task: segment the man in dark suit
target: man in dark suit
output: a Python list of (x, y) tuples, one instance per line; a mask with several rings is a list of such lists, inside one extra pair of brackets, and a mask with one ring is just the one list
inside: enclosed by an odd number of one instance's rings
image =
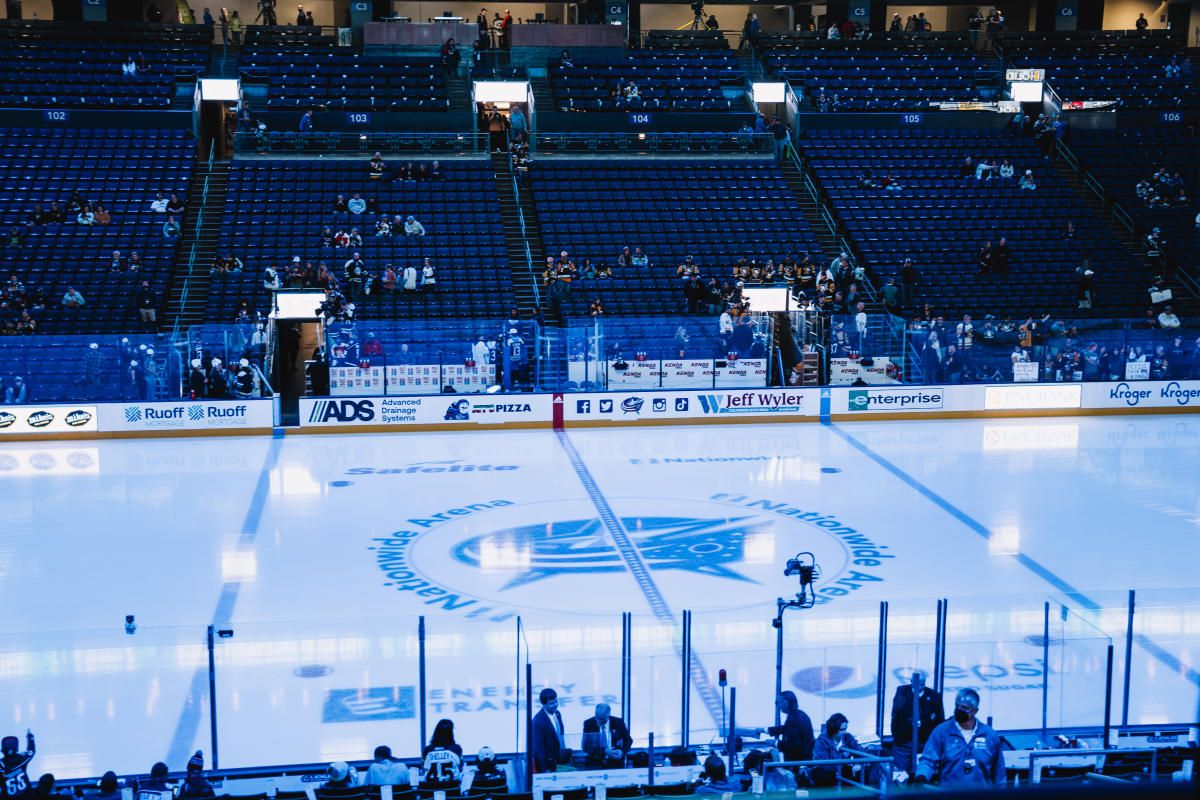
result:
[[(926, 675), (919, 670), (912, 673), (911, 684), (899, 686), (894, 697), (891, 715), (891, 732), (893, 739), (892, 753), (896, 769), (907, 771), (911, 775), (915, 774), (916, 759), (933, 729), (945, 721), (943, 700), (940, 694), (925, 686)], [(917, 707), (915, 715), (913, 697), (917, 697)]]
[(543, 708), (533, 717), (530, 747), (533, 755), (534, 771), (540, 773), (557, 771), (559, 764), (566, 762), (570, 756), (570, 751), (566, 749), (563, 723), (558, 708), (557, 694), (553, 689), (545, 688), (539, 693), (539, 702)]
[(586, 720), (583, 724), (583, 747), (587, 755), (586, 764), (587, 768), (624, 768), (625, 757), (632, 746), (632, 739), (622, 718), (612, 716), (609, 704), (601, 703), (595, 707), (595, 716)]

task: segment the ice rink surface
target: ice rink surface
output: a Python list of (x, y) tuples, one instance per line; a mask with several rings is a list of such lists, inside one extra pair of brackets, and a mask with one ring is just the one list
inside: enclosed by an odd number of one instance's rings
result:
[[(1196, 722), (1200, 673), (1200, 417), (1168, 416), (595, 429), (582, 431), (159, 439), (0, 445), (4, 511), (0, 534), (0, 733), (37, 732), (40, 752), (31, 770), (66, 777), (147, 770), (159, 758), (177, 771), (195, 748), (211, 749), (207, 626), (233, 631), (214, 645), (221, 767), (364, 758), (381, 742), (405, 756), (418, 750), (418, 618), (425, 617), (428, 724), (451, 717), (467, 753), (487, 744), (502, 752), (520, 746), (517, 675), (532, 662), (535, 686), (556, 686), (573, 732), (602, 698), (630, 720), (635, 739), (678, 744), (681, 734), (680, 616), (692, 611), (691, 742), (711, 740), (724, 712), (715, 672), (725, 667), (738, 691), (738, 725), (761, 726), (772, 718), (775, 599), (798, 589), (781, 571), (787, 558), (808, 550), (821, 566), (816, 608), (787, 613), (784, 679), (816, 722), (842, 710), (861, 739), (874, 737), (880, 601), (889, 601), (886, 696), (916, 667), (932, 668), (936, 600), (948, 599), (947, 688), (975, 685), (999, 728), (1040, 728), (1044, 680), (1049, 725), (1101, 725), (1108, 645), (1115, 648), (1114, 723), (1121, 720), (1127, 591), (1138, 591), (1128, 720), (1148, 724)], [(625, 710), (620, 703), (621, 611), (633, 612), (633, 693)], [(136, 615), (137, 632), (124, 632), (126, 614)], [(1043, 636), (1048, 602), (1051, 636)]]

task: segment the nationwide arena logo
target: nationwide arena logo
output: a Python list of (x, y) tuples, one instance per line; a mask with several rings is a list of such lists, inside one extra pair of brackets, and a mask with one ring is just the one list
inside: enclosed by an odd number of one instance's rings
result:
[[(530, 609), (589, 615), (605, 613), (594, 598), (608, 594), (644, 596), (649, 607), (662, 602), (678, 608), (727, 609), (760, 606), (797, 589), (793, 580), (782, 577), (779, 562), (782, 552), (813, 551), (825, 576), (816, 588), (817, 604), (880, 588), (894, 557), (889, 548), (832, 515), (767, 498), (719, 493), (697, 499), (642, 497), (605, 498), (612, 515), (601, 515), (587, 497), (518, 504), (506, 498), (469, 503), (405, 521), (402, 529), (371, 539), (369, 548), (387, 590), (402, 593), (410, 602), (478, 619), (502, 621)], [(490, 465), (469, 465), (457, 462), (423, 462), (394, 468), (354, 467), (347, 475), (439, 473), (499, 469)]]

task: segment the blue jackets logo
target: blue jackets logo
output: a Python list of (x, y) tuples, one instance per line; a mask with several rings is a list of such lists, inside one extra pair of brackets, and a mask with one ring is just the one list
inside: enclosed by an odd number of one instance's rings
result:
[(93, 416), (90, 412), (83, 410), (77, 410), (69, 412), (65, 418), (65, 423), (69, 426), (74, 427), (78, 427), (86, 425), (92, 420)]
[(341, 423), (354, 422), (372, 422), (375, 418), (375, 409), (373, 401), (367, 400), (322, 400), (314, 403), (309, 416), (309, 423), (320, 423), (333, 421)]
[(16, 415), (6, 411), (0, 411), (0, 429), (7, 428), (13, 425), (18, 420)]
[(471, 407), (470, 400), (462, 399), (453, 402), (449, 404), (445, 412), (443, 419), (449, 421), (466, 421), (470, 419)]
[(644, 404), (644, 398), (636, 397), (629, 397), (622, 401), (621, 406), (622, 411), (626, 414), (639, 414)]
[(47, 411), (38, 411), (29, 415), (27, 421), (29, 426), (35, 428), (42, 428), (51, 424), (54, 419), (54, 415)]

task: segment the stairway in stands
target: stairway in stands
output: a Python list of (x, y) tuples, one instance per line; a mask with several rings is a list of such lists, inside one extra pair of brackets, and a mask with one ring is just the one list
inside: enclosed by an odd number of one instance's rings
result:
[(167, 325), (176, 325), (181, 328), (202, 323), (210, 284), (209, 266), (216, 254), (221, 221), (228, 184), (230, 161), (214, 161), (210, 163), (200, 163), (194, 172), (189, 189), (183, 233), (169, 290), (166, 318)]
[[(1114, 236), (1128, 251), (1131, 265), (1136, 264), (1137, 275), (1144, 276), (1145, 284), (1149, 287), (1150, 279), (1161, 272), (1161, 265), (1154, 259), (1147, 256), (1138, 236), (1116, 220), (1109, 205), (1094, 191), (1090, 188), (1084, 178), (1086, 172), (1081, 166), (1079, 172), (1059, 153), (1053, 162), (1056, 171), (1072, 188), (1094, 215), (1105, 223)], [(1200, 315), (1200, 300), (1192, 288), (1183, 284), (1177, 277), (1166, 284), (1173, 292), (1172, 306), (1180, 317), (1189, 317)], [(1092, 175), (1093, 180), (1111, 197), (1112, 193)]]
[(540, 285), (542, 266), (545, 262), (545, 252), (537, 213), (530, 190), (515, 188), (508, 153), (493, 153), (492, 158), (496, 187), (505, 234), (506, 246), (513, 289), (513, 302), (520, 310), (522, 317), (527, 319), (538, 305), (542, 306), (546, 323), (542, 330), (543, 344), (549, 347), (549, 359), (544, 349), (539, 351), (540, 375), (540, 388), (557, 388), (566, 381), (566, 330), (560, 313), (550, 305), (545, 288)]
[[(785, 179), (797, 205), (801, 210), (821, 247), (821, 255), (812, 259), (819, 268), (824, 269), (849, 243), (851, 259), (856, 262), (861, 260), (858, 253), (854, 252), (853, 243), (842, 238), (831, 225), (837, 225), (836, 218), (825, 210), (819, 195), (815, 197), (806, 184), (803, 173), (792, 159), (788, 157), (781, 165)], [(889, 357), (892, 362), (903, 365), (906, 382), (922, 382), (920, 359), (915, 358), (904, 336), (901, 321), (885, 313), (878, 295), (879, 288), (867, 282), (865, 288), (868, 299), (865, 307), (868, 317), (868, 339), (876, 344), (873, 355)], [(814, 180), (813, 184), (819, 194), (820, 186)]]

